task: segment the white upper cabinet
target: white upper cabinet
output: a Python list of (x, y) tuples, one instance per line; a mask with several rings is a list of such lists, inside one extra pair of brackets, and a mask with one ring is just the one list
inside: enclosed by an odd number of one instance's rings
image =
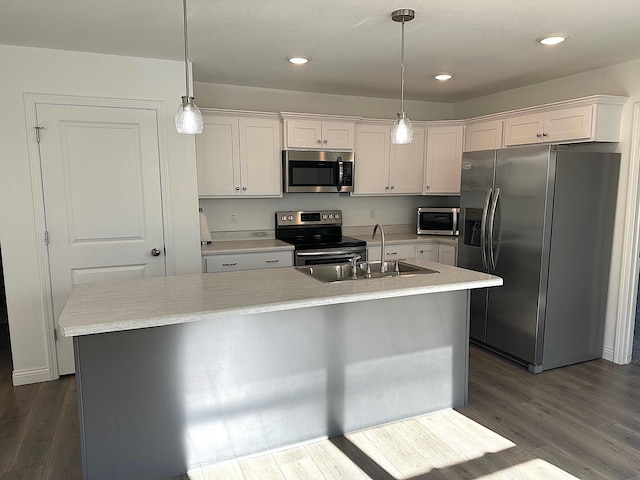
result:
[(468, 120), (465, 141), (465, 151), (485, 150), (513, 146), (546, 143), (613, 142), (618, 142), (622, 107), (628, 98), (616, 96), (597, 95), (492, 115), (485, 117)]
[(473, 123), (468, 123), (466, 127), (464, 152), (473, 151), (490, 150), (502, 148), (503, 128), (503, 120), (495, 120)]
[(278, 197), (282, 195), (280, 129), (279, 119), (275, 115), (247, 116), (238, 116), (214, 113), (203, 112), (204, 134), (196, 136), (198, 183), (199, 197)]
[(513, 117), (505, 120), (505, 136), (504, 145), (509, 146), (539, 143), (555, 143), (569, 141), (589, 140), (591, 136), (593, 106), (582, 106), (551, 111), (543, 113)]
[(424, 129), (415, 129), (413, 143), (406, 145), (392, 145), (390, 141), (391, 125), (379, 124), (360, 124), (356, 126), (355, 175), (354, 195), (398, 195), (421, 194), (423, 188), (422, 184), (424, 159)]
[(319, 149), (352, 151), (354, 147), (354, 132), (356, 117), (347, 117), (343, 118), (330, 116), (311, 116), (302, 114), (280, 113), (284, 121), (284, 144), (286, 149)]
[(464, 127), (460, 125), (449, 126), (427, 127), (427, 140), (424, 183), (424, 194), (459, 194), (460, 190)]

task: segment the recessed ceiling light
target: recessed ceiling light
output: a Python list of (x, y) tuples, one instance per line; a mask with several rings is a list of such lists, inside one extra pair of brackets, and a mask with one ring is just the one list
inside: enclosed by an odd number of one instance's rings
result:
[(561, 43), (568, 39), (568, 35), (564, 34), (550, 34), (543, 36), (536, 39), (537, 42), (543, 45), (556, 45)]
[(289, 62), (298, 65), (304, 64), (308, 63), (311, 59), (310, 57), (302, 55), (293, 55), (295, 56), (290, 56), (286, 57)]
[(441, 81), (445, 81), (451, 79), (453, 76), (453, 74), (443, 72), (435, 75), (434, 76), (435, 79)]

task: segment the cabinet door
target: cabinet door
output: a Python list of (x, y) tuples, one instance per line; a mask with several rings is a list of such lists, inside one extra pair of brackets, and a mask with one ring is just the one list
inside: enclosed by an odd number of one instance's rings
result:
[(205, 256), (206, 268), (206, 273), (215, 273), (242, 270), (247, 270), (293, 266), (293, 255), (292, 251), (286, 251), (274, 251), (230, 254), (210, 255)]
[(492, 150), (502, 148), (503, 124), (502, 120), (493, 121), (471, 124), (466, 127), (465, 140), (465, 151), (471, 151)]
[(544, 114), (537, 114), (527, 115), (509, 118), (505, 120), (505, 134), (504, 145), (509, 146), (530, 144), (539, 143), (547, 140), (543, 140), (544, 124)]
[(354, 150), (354, 124), (346, 122), (336, 122), (326, 121), (322, 123), (322, 149)]
[(543, 133), (545, 142), (554, 142), (585, 139), (589, 139), (592, 136), (591, 131), (593, 106), (584, 106), (578, 107), (562, 109), (545, 113), (544, 118), (544, 126)]
[(439, 244), (438, 247), (438, 262), (442, 263), (447, 265), (456, 266), (457, 262), (457, 249), (454, 245), (449, 245)]
[(286, 148), (308, 148), (317, 149), (321, 148), (322, 136), (322, 124), (320, 121), (306, 120), (284, 120), (286, 137), (285, 138)]
[(232, 196), (241, 194), (238, 142), (238, 120), (234, 117), (203, 115), (203, 135), (196, 135), (198, 191), (200, 196)]
[(462, 126), (453, 126), (451, 127), (432, 127), (427, 129), (427, 148), (424, 187), (424, 194), (460, 194), (460, 189), (463, 134), (464, 130)]
[(390, 127), (382, 125), (359, 125), (356, 129), (356, 135), (354, 195), (383, 194), (388, 192)]
[(398, 145), (391, 144), (390, 150), (389, 183), (389, 193), (394, 194), (421, 194), (423, 189), (424, 165), (424, 129), (415, 129), (412, 144)]
[(417, 244), (417, 251), (416, 255), (418, 259), (423, 259), (435, 262), (438, 262), (438, 244)]
[(276, 119), (248, 118), (240, 117), (239, 122), (241, 180), (241, 191), (243, 196), (282, 196), (282, 182), (280, 152), (280, 136), (279, 132), (280, 122)]

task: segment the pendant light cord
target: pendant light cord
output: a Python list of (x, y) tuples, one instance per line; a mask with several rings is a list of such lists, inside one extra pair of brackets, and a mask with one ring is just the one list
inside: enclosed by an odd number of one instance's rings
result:
[(404, 34), (405, 20), (403, 15), (402, 22), (401, 47), (401, 112), (404, 113)]
[(184, 29), (183, 27), (184, 35), (184, 51), (185, 71), (186, 91), (186, 95), (188, 99), (190, 96), (189, 76), (188, 57), (188, 36), (187, 15), (187, 11), (186, 0), (183, 0), (183, 13)]

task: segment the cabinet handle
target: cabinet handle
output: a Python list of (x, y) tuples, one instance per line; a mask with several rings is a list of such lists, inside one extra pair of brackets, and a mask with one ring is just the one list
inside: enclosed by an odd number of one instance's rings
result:
[(385, 186), (385, 190), (389, 190), (389, 186)]
[(542, 134), (537, 134), (536, 137), (541, 138), (542, 136)]
[(246, 185), (245, 187), (242, 187), (243, 192), (244, 191), (248, 190), (247, 189)]
[(322, 143), (327, 144), (328, 143), (326, 139), (322, 141), (324, 142)]
[(265, 263), (278, 263), (279, 261), (279, 259), (276, 259), (272, 260), (266, 260)]
[(422, 253), (420, 254), (424, 253), (424, 250), (419, 250), (419, 253)]
[(541, 134), (544, 136), (542, 137), (546, 137), (550, 134), (546, 133)]
[(236, 186), (235, 189), (237, 191), (241, 190), (239, 189), (241, 188)]
[(428, 191), (430, 189), (430, 185), (427, 185), (426, 188)]
[(386, 254), (387, 256), (396, 255), (399, 253), (397, 252), (387, 252)]
[(232, 262), (234, 263), (222, 263), (222, 266), (226, 267), (231, 266), (236, 266), (237, 264), (237, 262)]
[(393, 186), (392, 186), (390, 187), (392, 191), (395, 187)]
[(319, 140), (318, 138), (317, 143), (320, 144), (321, 142), (320, 138)]

